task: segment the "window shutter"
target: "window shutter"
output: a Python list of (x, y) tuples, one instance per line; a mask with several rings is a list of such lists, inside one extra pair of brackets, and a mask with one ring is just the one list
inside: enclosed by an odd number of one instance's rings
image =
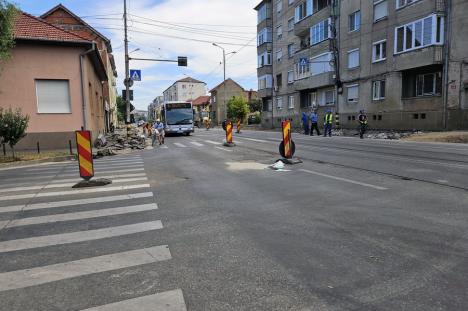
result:
[(38, 113), (71, 113), (69, 82), (68, 80), (36, 80), (36, 85), (37, 105)]
[(378, 20), (388, 15), (388, 4), (387, 0), (385, 0), (375, 5), (374, 6), (374, 21)]

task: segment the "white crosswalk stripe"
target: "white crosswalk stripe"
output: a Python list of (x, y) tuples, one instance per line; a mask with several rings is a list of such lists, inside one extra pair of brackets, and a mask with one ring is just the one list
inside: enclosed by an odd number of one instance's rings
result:
[(152, 204), (134, 205), (132, 206), (118, 207), (106, 209), (101, 209), (90, 211), (72, 213), (52, 215), (34, 217), (17, 219), (10, 221), (0, 221), (0, 228), (8, 228), (15, 227), (38, 224), (44, 224), (48, 223), (68, 221), (102, 217), (119, 215), (128, 214), (157, 209), (157, 204), (151, 203)]
[(80, 311), (132, 311), (136, 310), (141, 311), (187, 311), (182, 291), (178, 289), (170, 291), (155, 294), (126, 300), (102, 306), (94, 307)]
[(136, 266), (171, 259), (171, 253), (166, 245), (149, 248), (136, 250), (132, 251), (117, 253), (84, 259), (41, 267), (34, 268), (3, 273), (0, 274), (0, 291), (12, 290), (51, 282), (91, 274)]
[(189, 143), (193, 144), (195, 146), (200, 147), (205, 146), (203, 144), (193, 141)]
[(138, 223), (130, 225), (83, 231), (44, 236), (33, 237), (21, 239), (11, 240), (0, 242), (0, 253), (50, 246), (67, 244), (79, 242), (95, 240), (132, 234), (161, 229), (162, 225), (161, 221), (151, 221), (153, 222)]
[(218, 142), (217, 142), (209, 140), (204, 140), (205, 142), (211, 144), (215, 145), (219, 145), (222, 143)]
[(175, 146), (183, 148), (186, 148), (187, 146), (181, 143), (174, 143)]
[[(5, 230), (6, 235), (0, 243), (0, 255), (6, 260), (7, 268), (6, 272), (0, 272), (0, 292), (20, 290), (33, 286), (45, 286), (50, 283), (61, 281), (73, 284), (78, 278), (87, 286), (94, 286), (87, 279), (98, 273), (109, 272), (121, 274), (122, 270), (149, 264), (159, 265), (158, 262), (170, 260), (172, 256), (168, 245), (131, 247), (129, 242), (119, 245), (119, 250), (113, 251), (107, 247), (101, 248), (102, 243), (107, 243), (111, 238), (129, 241), (148, 234), (158, 236), (163, 228), (162, 221), (154, 218), (159, 212), (144, 169), (144, 162), (140, 156), (131, 157), (95, 160), (95, 178), (109, 178), (114, 183), (105, 187), (73, 189), (69, 188), (80, 181), (76, 162), (51, 166), (32, 167), (13, 173), (6, 170), (8, 182), (0, 186), (0, 230)], [(102, 298), (107, 304), (90, 306), (82, 311), (137, 310), (183, 311), (187, 310), (182, 289), (176, 289), (119, 301)], [(17, 271), (10, 267), (16, 267), (18, 256), (31, 258), (26, 269), (20, 263)], [(85, 257), (79, 252), (75, 253), (75, 247), (80, 247), (84, 241), (90, 253)], [(46, 255), (51, 250), (55, 258), (44, 258), (36, 262), (34, 257)], [(62, 258), (58, 246), (70, 248)], [(13, 299), (20, 305), (24, 296), (15, 294)], [(99, 229), (82, 225), (88, 223), (100, 223)], [(124, 225), (116, 225), (112, 221), (125, 218)], [(203, 143), (191, 142), (190, 146), (202, 147)], [(174, 143), (178, 147), (188, 147), (181, 143)], [(17, 200), (28, 200), (27, 204), (22, 202), (13, 203)], [(130, 249), (122, 249), (127, 243)], [(127, 277), (122, 274), (122, 282)], [(52, 265), (46, 261), (52, 259)], [(49, 308), (46, 301), (44, 308)], [(79, 225), (79, 229), (72, 228)]]

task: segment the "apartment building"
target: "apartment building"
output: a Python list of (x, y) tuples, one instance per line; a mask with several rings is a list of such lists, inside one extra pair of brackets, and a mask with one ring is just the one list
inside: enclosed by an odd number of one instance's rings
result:
[(361, 108), (368, 112), (371, 128), (398, 129), (419, 129), (468, 128), (468, 41), (462, 37), (468, 28), (468, 2), (461, 0), (300, 0), (264, 0), (255, 8), (258, 13), (258, 63), (259, 95), (264, 105), (262, 122), (266, 127), (277, 126), (282, 119), (290, 119), (297, 123), (302, 111), (317, 109), (320, 114), (329, 109), (339, 113), (342, 127), (356, 127), (356, 117)]
[(206, 95), (207, 92), (206, 87), (206, 83), (203, 82), (190, 77), (186, 77), (175, 82), (168, 88), (163, 92), (164, 101), (191, 101), (201, 96)]

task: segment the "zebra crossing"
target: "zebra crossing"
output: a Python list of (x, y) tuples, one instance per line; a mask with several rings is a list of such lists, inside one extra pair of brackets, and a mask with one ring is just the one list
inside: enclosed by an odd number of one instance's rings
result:
[[(20, 293), (34, 289), (41, 293), (55, 290), (57, 284), (64, 288), (68, 286), (78, 293), (94, 285), (92, 280), (97, 276), (104, 278), (119, 275), (124, 271), (139, 271), (143, 269), (157, 269), (166, 262), (170, 262), (172, 258), (170, 247), (158, 238), (165, 227), (159, 216), (159, 209), (144, 169), (144, 162), (141, 156), (133, 154), (95, 160), (96, 177), (110, 178), (114, 182), (110, 185), (97, 188), (71, 189), (73, 185), (79, 181), (76, 163), (57, 164), (4, 171), (0, 171), (0, 263), (0, 310), (67, 310), (58, 306), (65, 298), (73, 301), (74, 295), (55, 299), (54, 294), (42, 296), (40, 305), (27, 305), (27, 299)], [(79, 310), (104, 311), (109, 310), (140, 310), (187, 311), (182, 290), (170, 286), (162, 290), (139, 293), (132, 297), (119, 293), (118, 288), (110, 288), (111, 297), (103, 297), (84, 306), (81, 300)], [(74, 311), (78, 309), (71, 304), (67, 308)], [(158, 283), (157, 278), (144, 281)], [(143, 241), (139, 240), (141, 236), (151, 237)]]

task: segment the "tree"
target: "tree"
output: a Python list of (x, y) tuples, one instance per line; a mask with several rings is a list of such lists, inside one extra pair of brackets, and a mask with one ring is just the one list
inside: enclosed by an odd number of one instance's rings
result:
[(125, 101), (122, 96), (118, 95), (116, 99), (117, 109), (118, 120), (122, 122), (125, 121), (126, 107)]
[(14, 36), (13, 32), (15, 19), (19, 11), (13, 4), (8, 2), (5, 0), (0, 0), (0, 60), (5, 60), (9, 58), (11, 49), (14, 47)]
[(14, 147), (20, 140), (26, 136), (26, 130), (28, 126), (29, 120), (29, 115), (23, 115), (20, 108), (14, 111), (10, 107), (7, 111), (0, 110), (0, 138), (1, 142), (9, 145), (13, 152), (13, 156), (15, 158)]
[(262, 101), (257, 99), (253, 99), (249, 102), (249, 106), (250, 112), (260, 112), (262, 109)]
[(243, 121), (249, 112), (249, 108), (248, 103), (243, 97), (234, 97), (229, 100), (229, 101), (227, 105), (227, 114), (228, 118), (235, 119), (239, 119)]

